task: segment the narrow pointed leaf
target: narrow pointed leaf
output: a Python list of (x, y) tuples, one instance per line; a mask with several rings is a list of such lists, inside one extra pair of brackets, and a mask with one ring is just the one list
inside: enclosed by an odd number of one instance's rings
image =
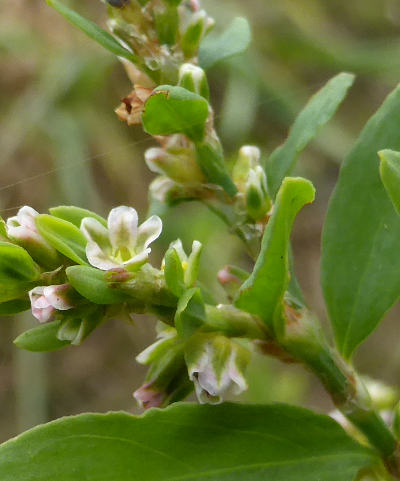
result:
[(94, 218), (98, 220), (101, 224), (107, 227), (107, 222), (104, 218), (93, 212), (89, 210), (72, 206), (57, 206), (59, 207), (50, 208), (49, 210), (51, 214), (55, 217), (60, 218), (69, 222), (80, 228), (81, 222), (83, 218), (88, 217)]
[(257, 406), (226, 404), (216, 406), (183, 404), (177, 404), (163, 410), (150, 410), (140, 418), (121, 412), (102, 414), (86, 414), (64, 418), (35, 428), (0, 446), (0, 469), (3, 481), (126, 481), (130, 480), (151, 481), (310, 481), (353, 481), (360, 469), (370, 466), (376, 460), (371, 452), (349, 437), (339, 425), (329, 417), (315, 414), (305, 409), (285, 405)]
[(347, 73), (341, 73), (329, 81), (326, 85), (313, 96), (297, 117), (289, 133), (288, 138), (285, 143), (277, 148), (268, 159), (266, 167), (268, 180), (268, 185), (271, 196), (274, 198), (285, 176), (290, 175), (299, 154), (318, 133), (322, 126), (326, 124), (335, 113), (338, 107), (345, 97), (349, 88), (354, 83), (354, 75)]
[(18, 336), (14, 341), (14, 344), (18, 347), (25, 350), (33, 352), (47, 352), (57, 350), (71, 343), (68, 341), (62, 341), (57, 338), (58, 331), (61, 325), (61, 321), (57, 320), (49, 323), (42, 324), (27, 331)]
[(182, 133), (188, 136), (192, 140), (197, 141), (201, 141), (204, 136), (205, 128), (205, 124), (209, 114), (208, 102), (201, 96), (187, 90), (182, 87), (164, 85), (156, 88), (145, 104), (145, 108), (142, 114), (143, 127), (148, 134), (155, 135), (169, 135), (177, 133)]
[(87, 264), (87, 261), (85, 251), (87, 240), (79, 229), (73, 224), (63, 219), (44, 214), (35, 217), (36, 225), (41, 235), (59, 252), (75, 262), (79, 264)]
[(293, 178), (287, 177), (283, 182), (276, 199), (273, 212), (265, 230), (260, 253), (252, 273), (242, 286), (236, 301), (236, 306), (246, 311), (259, 316), (272, 329), (280, 329), (282, 320), (281, 314), (283, 298), (289, 284), (289, 268), (290, 264), (289, 253), (291, 228), (298, 212), (305, 204), (310, 203), (314, 200), (315, 190), (311, 182), (301, 178)]
[(251, 32), (247, 19), (240, 17), (236, 17), (231, 24), (221, 35), (217, 36), (211, 35), (206, 37), (201, 44), (199, 54), (199, 64), (205, 70), (210, 68), (222, 61), (245, 52), (250, 44), (251, 40)]
[(400, 152), (391, 151), (387, 149), (379, 152), (380, 160), (380, 175), (387, 192), (398, 214), (400, 215)]
[(10, 316), (22, 312), (29, 310), (31, 308), (31, 304), (29, 300), (25, 299), (14, 299), (16, 300), (11, 300), (0, 304), (0, 316)]
[(113, 36), (93, 22), (85, 18), (58, 0), (46, 0), (47, 4), (55, 9), (71, 23), (82, 31), (89, 37), (98, 43), (107, 50), (116, 55), (127, 59), (134, 63), (137, 63), (137, 59), (134, 54), (120, 44)]
[(399, 254), (400, 230), (400, 219), (393, 206), (380, 179), (378, 150), (387, 149), (400, 150), (400, 139), (398, 126), (400, 125), (400, 85), (388, 97), (363, 130), (354, 148), (345, 161), (341, 170), (338, 183), (332, 196), (323, 232), (322, 281), (324, 295), (330, 318), (332, 322), (338, 346), (344, 356), (350, 357), (354, 350), (377, 326), (387, 311), (398, 299), (400, 292), (400, 258)]
[(84, 297), (93, 303), (102, 305), (115, 304), (126, 301), (129, 297), (124, 293), (114, 288), (111, 288), (105, 279), (105, 272), (98, 269), (86, 266), (71, 266), (66, 269), (66, 274), (71, 285)]

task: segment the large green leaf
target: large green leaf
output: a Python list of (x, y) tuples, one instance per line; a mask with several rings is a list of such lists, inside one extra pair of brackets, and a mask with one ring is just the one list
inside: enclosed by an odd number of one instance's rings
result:
[(221, 61), (242, 53), (246, 51), (251, 41), (251, 33), (249, 25), (246, 19), (241, 17), (237, 17), (233, 21), (231, 25), (219, 36), (210, 35), (205, 38), (200, 47), (199, 56), (199, 64), (204, 69), (209, 69)]
[(155, 135), (169, 135), (177, 133), (182, 133), (186, 135), (191, 139), (195, 141), (200, 141), (204, 138), (205, 124), (209, 114), (208, 102), (202, 97), (182, 87), (163, 85), (156, 88), (145, 104), (145, 108), (142, 114), (143, 127), (148, 134)]
[(315, 190), (311, 182), (301, 178), (293, 178), (287, 177), (283, 182), (277, 196), (272, 215), (265, 230), (260, 253), (252, 273), (242, 286), (236, 301), (236, 306), (246, 311), (259, 316), (271, 329), (280, 329), (282, 318), (282, 301), (289, 284), (289, 248), (291, 228), (297, 214), (304, 205), (314, 200)]
[(116, 55), (127, 59), (134, 63), (137, 63), (137, 59), (135, 55), (124, 47), (111, 35), (96, 24), (77, 13), (58, 0), (46, 0), (47, 3), (54, 8), (70, 22), (106, 49)]
[(72, 223), (62, 219), (50, 215), (42, 214), (35, 218), (36, 225), (41, 235), (58, 251), (70, 259), (79, 264), (87, 264), (85, 249), (87, 241), (81, 231)]
[(38, 279), (40, 275), (40, 270), (26, 250), (14, 244), (6, 242), (0, 242), (0, 284), (9, 284), (24, 283), (34, 281)]
[(341, 73), (329, 81), (326, 85), (313, 96), (298, 116), (295, 121), (284, 144), (280, 146), (272, 153), (267, 162), (266, 168), (268, 176), (268, 186), (271, 194), (274, 198), (278, 191), (281, 183), (285, 176), (290, 174), (300, 153), (317, 134), (322, 126), (326, 124), (334, 114), (338, 107), (345, 97), (349, 88), (353, 83), (354, 79), (354, 75), (347, 73)]
[(140, 418), (125, 413), (87, 414), (62, 419), (35, 428), (0, 446), (0, 469), (2, 481), (201, 481), (353, 481), (361, 468), (371, 465), (376, 460), (369, 451), (347, 436), (343, 429), (329, 417), (315, 414), (305, 409), (285, 405), (259, 406), (224, 404), (216, 406), (181, 404), (162, 410), (150, 410)]
[(346, 357), (350, 357), (354, 350), (375, 328), (386, 312), (398, 298), (400, 293), (400, 220), (380, 180), (378, 151), (386, 148), (400, 151), (400, 86), (391, 93), (375, 115), (370, 120), (362, 132), (357, 143), (345, 162), (341, 170), (339, 180), (331, 200), (323, 234), (322, 280), (325, 299), (339, 348)]
[(66, 274), (71, 285), (83, 296), (95, 304), (105, 305), (123, 302), (129, 299), (128, 295), (114, 288), (111, 288), (105, 279), (105, 272), (98, 269), (86, 266), (71, 266), (66, 269)]
[(107, 227), (107, 222), (104, 218), (93, 212), (89, 210), (73, 206), (59, 206), (48, 209), (53, 217), (57, 217), (67, 221), (73, 224), (80, 229), (81, 222), (83, 218), (87, 217), (94, 218), (100, 222), (103, 226)]
[(379, 152), (380, 160), (380, 171), (381, 179), (392, 202), (398, 214), (400, 215), (400, 152), (396, 152), (388, 149)]

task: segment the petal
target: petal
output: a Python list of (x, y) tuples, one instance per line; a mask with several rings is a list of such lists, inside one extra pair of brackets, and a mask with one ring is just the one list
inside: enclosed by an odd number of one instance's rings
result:
[(175, 249), (178, 255), (178, 256), (182, 263), (188, 261), (188, 257), (185, 252), (183, 247), (182, 242), (179, 238), (171, 243), (169, 247)]
[(37, 286), (29, 291), (28, 294), (32, 305), (39, 297), (43, 296), (43, 292), (44, 288), (43, 286)]
[(124, 206), (119, 206), (119, 207), (112, 209), (108, 217), (109, 236), (113, 249), (126, 248), (130, 249), (135, 246), (138, 229), (138, 216), (136, 210), (130, 207)]
[(27, 206), (25, 206), (20, 209), (19, 210), (17, 214), (17, 218), (20, 224), (21, 225), (29, 228), (36, 231), (35, 217), (39, 215), (39, 214), (36, 210), (31, 207)]
[(127, 261), (123, 262), (124, 267), (125, 266), (131, 266), (131, 267), (135, 266), (139, 266), (143, 264), (147, 261), (148, 256), (152, 249), (148, 248), (147, 248)]
[(142, 248), (146, 248), (156, 239), (160, 236), (162, 229), (162, 223), (161, 219), (157, 216), (152, 216), (142, 224), (139, 226), (136, 244), (136, 249), (141, 250)]
[(44, 296), (49, 304), (58, 310), (67, 310), (75, 307), (69, 298), (73, 292), (73, 288), (70, 284), (66, 283), (67, 284), (47, 286), (43, 289)]
[(44, 244), (44, 240), (39, 233), (33, 230), (28, 227), (21, 225), (14, 225), (10, 224), (7, 224), (7, 231), (8, 235), (14, 239), (23, 241), (32, 240), (40, 244)]
[(45, 308), (32, 308), (32, 313), (35, 318), (41, 323), (49, 322), (50, 321), (54, 320), (56, 312), (57, 312), (55, 308), (51, 306), (49, 306)]
[(142, 408), (148, 409), (154, 407), (161, 407), (164, 401), (165, 397), (165, 393), (152, 387), (153, 382), (148, 382), (150, 383), (145, 384), (138, 389), (134, 393), (134, 397)]
[(87, 217), (87, 218), (82, 219), (80, 229), (88, 241), (95, 243), (99, 246), (100, 249), (104, 250), (107, 254), (111, 254), (111, 243), (110, 243), (108, 230), (96, 219)]
[(86, 249), (86, 255), (88, 260), (91, 265), (98, 268), (102, 270), (108, 270), (119, 266), (121, 265), (115, 262), (99, 247), (97, 243), (93, 242), (88, 242)]

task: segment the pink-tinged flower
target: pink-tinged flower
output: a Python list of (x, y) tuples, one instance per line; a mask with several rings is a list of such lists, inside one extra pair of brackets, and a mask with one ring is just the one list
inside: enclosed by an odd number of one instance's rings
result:
[(130, 207), (125, 206), (121, 206), (111, 210), (107, 220), (107, 228), (94, 218), (83, 218), (81, 225), (81, 230), (88, 240), (86, 248), (86, 255), (91, 265), (102, 270), (107, 270), (122, 266), (130, 270), (136, 270), (146, 263), (151, 250), (148, 246), (160, 236), (162, 229), (162, 220), (157, 216), (152, 216), (138, 227), (138, 216), (136, 210)]
[(28, 206), (24, 206), (18, 211), (17, 215), (7, 219), (6, 224), (8, 236), (28, 251), (35, 260), (46, 267), (55, 268), (61, 263), (57, 252), (41, 235), (38, 231), (35, 223), (35, 219), (39, 214), (36, 210)]
[(186, 347), (185, 354), (189, 377), (194, 382), (196, 394), (200, 403), (206, 403), (217, 404), (223, 401), (223, 397), (227, 394), (232, 393), (237, 395), (247, 389), (247, 384), (244, 374), (246, 368), (249, 361), (249, 352), (239, 344), (232, 340), (220, 335), (206, 334), (198, 334), (193, 337)]
[(134, 397), (138, 403), (142, 408), (146, 409), (163, 406), (165, 400), (167, 396), (167, 393), (153, 386), (155, 385), (154, 381), (146, 383), (134, 392)]
[(73, 287), (69, 284), (61, 284), (63, 285), (41, 286), (36, 287), (29, 292), (29, 296), (31, 303), (32, 313), (35, 318), (39, 320), (40, 324), (54, 320), (57, 314), (57, 311), (63, 311), (71, 309), (75, 307), (72, 301)]

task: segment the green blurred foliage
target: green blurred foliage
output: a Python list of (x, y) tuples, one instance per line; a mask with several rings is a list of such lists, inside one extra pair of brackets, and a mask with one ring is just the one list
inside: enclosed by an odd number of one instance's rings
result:
[[(241, 144), (258, 144), (265, 155), (282, 142), (293, 119), (312, 93), (318, 90), (330, 77), (343, 70), (357, 73), (356, 84), (340, 111), (302, 156), (297, 172), (311, 178), (318, 188), (317, 202), (302, 214), (296, 224), (294, 247), (297, 273), (310, 304), (323, 318), (324, 314), (318, 278), (320, 232), (328, 198), (335, 181), (339, 165), (362, 126), (400, 77), (400, 8), (397, 0), (356, 0), (352, 2), (307, 0), (218, 0), (204, 0), (204, 6), (223, 28), (237, 15), (247, 16), (253, 29), (253, 44), (248, 54), (219, 66), (210, 72), (211, 98), (216, 111), (217, 124), (228, 156), (233, 160)], [(121, 204), (133, 205), (144, 217), (147, 207), (147, 188), (152, 176), (143, 163), (143, 153), (153, 142), (138, 128), (129, 128), (120, 122), (112, 111), (132, 88), (117, 60), (68, 24), (41, 0), (0, 0), (0, 146), (0, 165), (2, 169), (0, 188), (0, 214), (4, 217), (14, 215), (18, 206), (27, 204), (44, 213), (51, 205), (72, 203), (106, 215), (111, 207)], [(131, 393), (143, 379), (144, 369), (135, 364), (134, 357), (154, 338), (154, 321), (147, 318), (137, 319), (134, 327), (120, 322), (107, 323), (82, 346), (42, 356), (39, 363), (37, 353), (18, 353), (12, 342), (16, 335), (37, 323), (26, 314), (22, 319), (3, 319), (0, 328), (0, 392), (1, 418), (0, 441), (37, 422), (83, 411), (136, 410)], [(205, 244), (200, 279), (223, 300), (223, 293), (216, 283), (216, 274), (225, 264), (235, 262), (246, 268), (250, 263), (241, 245), (215, 216), (197, 204), (186, 204), (169, 210), (164, 216), (164, 233), (153, 254), (153, 263), (159, 263), (168, 243), (180, 236), (187, 250), (194, 237)], [(250, 389), (242, 398), (249, 402), (287, 401), (326, 410), (332, 408), (318, 384), (302, 368), (284, 365), (255, 354), (250, 370)], [(357, 361), (361, 371), (397, 383), (400, 375), (400, 351), (397, 347), (398, 332), (395, 312), (361, 349)], [(104, 26), (105, 10), (100, 1), (67, 2), (83, 14)]]

